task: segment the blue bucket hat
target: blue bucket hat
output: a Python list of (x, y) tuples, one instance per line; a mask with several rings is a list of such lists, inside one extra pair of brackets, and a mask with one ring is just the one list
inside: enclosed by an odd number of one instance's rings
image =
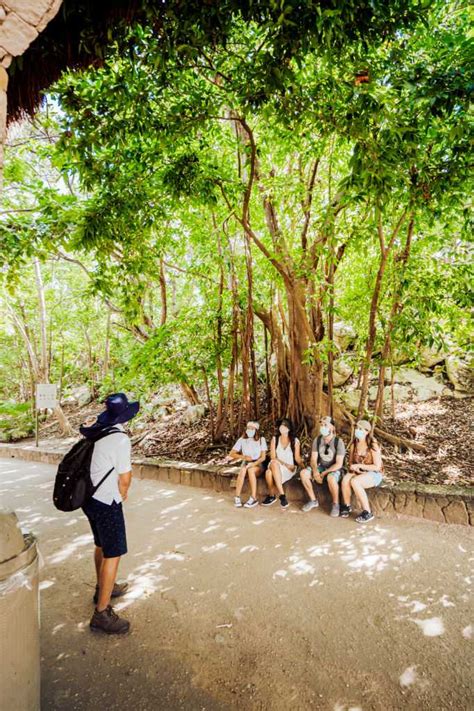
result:
[(97, 417), (97, 422), (102, 425), (106, 425), (110, 426), (129, 421), (131, 419), (138, 413), (140, 405), (138, 401), (131, 402), (124, 393), (117, 393), (108, 396), (105, 401), (106, 410)]

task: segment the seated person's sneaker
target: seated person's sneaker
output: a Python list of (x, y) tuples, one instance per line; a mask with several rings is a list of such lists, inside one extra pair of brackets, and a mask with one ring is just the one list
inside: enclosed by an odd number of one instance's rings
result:
[(91, 630), (104, 632), (107, 634), (123, 634), (129, 631), (130, 627), (130, 623), (126, 620), (119, 617), (114, 611), (110, 604), (106, 609), (100, 612), (96, 609), (91, 619), (90, 624)]
[(262, 501), (262, 506), (271, 506), (276, 500), (276, 496), (271, 495), (267, 495), (263, 502)]
[(330, 516), (333, 517), (339, 517), (340, 511), (340, 505), (338, 504), (333, 504), (330, 512)]
[(316, 500), (309, 500), (302, 508), (303, 513), (304, 512), (308, 512), (311, 510), (319, 507), (319, 502)]
[(289, 504), (285, 495), (281, 495), (279, 496), (281, 507), (285, 509), (289, 507)]
[(352, 507), (349, 505), (342, 504), (340, 507), (340, 517), (346, 518), (349, 517), (349, 516), (352, 511)]
[(244, 505), (244, 508), (252, 508), (258, 506), (259, 504), (258, 500), (255, 499), (251, 496)]
[(242, 502), (240, 497), (235, 496), (234, 499), (234, 506), (239, 508), (243, 506)]
[[(129, 585), (126, 581), (125, 583), (115, 583), (111, 595), (112, 598), (116, 598), (122, 596), (127, 592)], [(96, 585), (94, 597), (93, 596), (93, 601), (97, 606), (99, 594), (99, 587), (100, 586)]]
[(360, 515), (356, 517), (356, 522), (361, 523), (365, 523), (370, 521), (375, 518), (374, 517), (373, 513), (365, 510), (364, 509)]

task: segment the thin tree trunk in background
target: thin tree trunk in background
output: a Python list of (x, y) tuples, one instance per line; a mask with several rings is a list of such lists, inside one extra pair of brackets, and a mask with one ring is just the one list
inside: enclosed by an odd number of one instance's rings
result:
[(247, 331), (245, 341), (249, 349), (250, 357), (251, 387), (251, 399), (253, 406), (253, 415), (257, 420), (259, 416), (258, 397), (258, 388), (256, 366), (254, 343), (254, 323), (253, 300), (253, 276), (252, 255), (250, 241), (246, 233), (244, 235), (246, 250), (247, 291), (247, 303), (246, 326)]
[(93, 400), (96, 396), (96, 388), (94, 367), (93, 354), (92, 346), (88, 331), (87, 329), (84, 329), (84, 332), (87, 343), (88, 370), (89, 372), (89, 382), (91, 393)]
[[(16, 312), (14, 308), (7, 300), (7, 305), (14, 324), (16, 329), (23, 341), (27, 352), (32, 384), (32, 402), (35, 413), (35, 396), (36, 384), (43, 382), (49, 383), (49, 378), (44, 380), (45, 374), (42, 368), (42, 363), (47, 363), (47, 334), (43, 333), (41, 340), (43, 361), (38, 360), (35, 348), (30, 335), (29, 327), (23, 317), (25, 311), (20, 307), (21, 318)], [(69, 435), (72, 433), (72, 428), (60, 405), (58, 405), (53, 411), (59, 423), (62, 434)], [(40, 267), (38, 261), (38, 269), (34, 268), (37, 276), (37, 287), (40, 288), (42, 283)], [(43, 292), (42, 306), (40, 305), (43, 315), (43, 323), (46, 323), (46, 312)]]
[(382, 350), (380, 368), (379, 366), (378, 385), (374, 411), (376, 424), (382, 424), (383, 416), (385, 371), (388, 357), (391, 352), (391, 338), (397, 317), (401, 312), (403, 308), (402, 296), (403, 292), (403, 279), (407, 263), (409, 258), (414, 225), (414, 220), (412, 216), (408, 225), (406, 241), (403, 251), (399, 258), (400, 264), (399, 270), (397, 274), (397, 278), (398, 285), (394, 290), (392, 305), (386, 329), (385, 338)]
[(209, 411), (210, 423), (211, 436), (211, 440), (214, 444), (215, 438), (215, 429), (214, 420), (212, 399), (211, 398), (207, 374), (203, 368), (203, 377), (205, 385), (206, 398)]
[(161, 311), (160, 326), (162, 326), (166, 323), (167, 317), (167, 290), (163, 259), (160, 259), (160, 268), (159, 277), (161, 300)]
[(366, 410), (369, 382), (370, 367), (376, 336), (376, 319), (381, 288), (388, 257), (390, 253), (401, 226), (406, 216), (406, 208), (402, 213), (393, 231), (388, 245), (386, 247), (383, 233), (382, 218), (380, 210), (377, 210), (377, 227), (379, 239), (381, 256), (374, 289), (372, 295), (369, 319), (368, 337), (366, 343), (366, 351), (363, 363), (361, 383), (361, 392), (357, 416), (360, 418)]
[(182, 380), (179, 384), (181, 391), (187, 402), (191, 405), (195, 405), (200, 404), (200, 400), (198, 395), (194, 387), (183, 381)]
[(264, 339), (265, 361), (266, 387), (266, 398), (267, 410), (273, 414), (273, 400), (271, 383), (270, 378), (270, 364), (269, 360), (268, 337), (268, 332), (267, 328), (264, 323)]
[(103, 379), (107, 378), (109, 370), (110, 350), (111, 319), (112, 313), (109, 308), (107, 315), (105, 340), (104, 349), (104, 355), (102, 373), (102, 377)]
[(61, 352), (60, 369), (59, 379), (58, 392), (58, 402), (61, 403), (63, 394), (63, 388), (64, 366), (64, 339), (62, 342)]
[(393, 420), (395, 420), (396, 413), (395, 404), (395, 392), (394, 388), (395, 382), (395, 370), (393, 362), (392, 352), (390, 353), (391, 361), (391, 365), (390, 369), (391, 371), (391, 415)]
[(331, 258), (328, 273), (329, 305), (328, 318), (328, 337), (329, 341), (328, 364), (328, 393), (329, 413), (331, 417), (333, 416), (334, 404), (333, 398), (334, 396), (334, 354), (333, 350), (334, 342), (334, 274), (335, 272), (334, 265)]
[(212, 216), (217, 238), (219, 261), (218, 303), (216, 325), (216, 371), (218, 386), (218, 402), (217, 406), (215, 431), (213, 437), (218, 442), (222, 436), (227, 416), (227, 409), (225, 401), (225, 393), (222, 360), (223, 345), (222, 340), (223, 316), (223, 296), (225, 280), (221, 234), (214, 214)]
[(37, 291), (39, 311), (40, 329), (40, 376), (45, 383), (49, 382), (48, 356), (47, 331), (46, 319), (47, 321), (44, 287), (39, 259), (34, 259), (34, 265)]

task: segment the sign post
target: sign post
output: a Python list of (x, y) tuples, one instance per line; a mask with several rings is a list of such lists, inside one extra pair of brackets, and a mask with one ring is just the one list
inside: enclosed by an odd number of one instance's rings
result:
[(58, 405), (57, 396), (57, 385), (48, 383), (44, 384), (36, 384), (36, 407), (35, 430), (35, 446), (39, 447), (39, 412), (43, 409), (53, 409)]

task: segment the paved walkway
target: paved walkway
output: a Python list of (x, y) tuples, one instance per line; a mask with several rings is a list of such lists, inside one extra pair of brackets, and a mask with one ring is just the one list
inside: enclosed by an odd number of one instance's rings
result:
[(292, 507), (285, 513), (278, 509), (234, 510), (229, 499), (210, 492), (149, 481), (134, 481), (127, 507), (129, 553), (121, 563), (121, 577), (131, 581), (130, 594), (121, 601), (122, 612), (131, 620), (133, 631), (125, 638), (109, 638), (89, 633), (92, 585), (91, 535), (82, 514), (61, 514), (52, 507), (51, 496), (55, 466), (0, 459), (0, 504), (15, 509), (23, 525), (38, 534), (45, 563), (42, 573), (42, 711), (108, 708), (113, 710), (230, 709), (355, 711), (413, 709), (461, 711), (474, 708), (470, 671), (473, 625), (469, 593), (472, 586), (472, 534), (469, 529), (414, 520), (382, 520), (362, 527), (350, 520), (332, 520), (319, 510), (306, 515)]

